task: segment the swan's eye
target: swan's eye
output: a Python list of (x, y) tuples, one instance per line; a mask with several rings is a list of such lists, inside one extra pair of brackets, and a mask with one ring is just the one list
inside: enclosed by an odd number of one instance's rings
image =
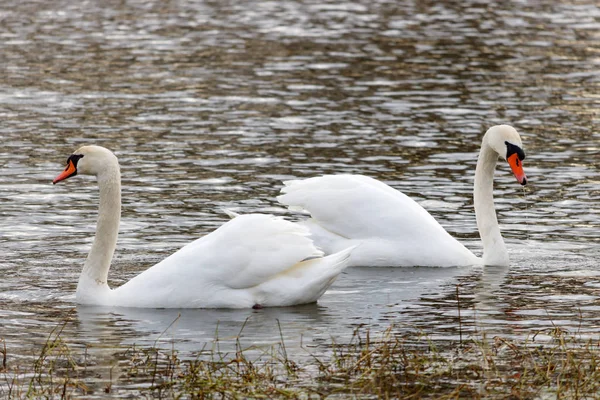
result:
[(507, 141), (505, 141), (506, 147), (507, 147), (507, 151), (506, 158), (508, 159), (511, 155), (516, 154), (517, 154), (518, 160), (523, 161), (525, 158), (525, 153), (522, 148)]

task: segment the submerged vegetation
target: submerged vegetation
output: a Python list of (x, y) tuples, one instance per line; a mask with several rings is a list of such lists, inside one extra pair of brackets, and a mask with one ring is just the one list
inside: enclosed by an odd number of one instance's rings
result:
[(61, 333), (68, 321), (64, 321), (53, 330), (35, 358), (14, 360), (4, 342), (0, 342), (0, 398), (12, 399), (31, 398), (66, 399), (108, 395), (118, 397), (136, 397), (167, 399), (184, 398), (325, 398), (394, 398), (407, 399), (424, 398), (447, 399), (463, 398), (508, 399), (554, 398), (565, 399), (600, 399), (600, 340), (583, 339), (578, 333), (568, 332), (557, 327), (533, 333), (526, 340), (511, 340), (500, 337), (487, 337), (483, 334), (478, 337), (453, 341), (434, 342), (425, 335), (399, 335), (391, 325), (385, 332), (373, 334), (366, 328), (355, 329), (351, 342), (343, 344), (332, 342), (318, 355), (310, 354), (298, 361), (288, 357), (283, 339), (276, 345), (259, 355), (244, 348), (238, 340), (236, 352), (224, 354), (215, 349), (202, 351), (196, 359), (181, 358), (176, 351), (156, 347), (124, 349), (115, 356), (105, 379), (98, 378), (103, 373), (93, 368), (97, 363), (86, 347), (75, 349), (62, 340)]

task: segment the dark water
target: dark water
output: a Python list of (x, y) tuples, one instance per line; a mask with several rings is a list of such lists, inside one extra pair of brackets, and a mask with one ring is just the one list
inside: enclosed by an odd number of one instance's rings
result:
[[(88, 347), (102, 369), (115, 364), (114, 353), (133, 344), (173, 346), (192, 357), (217, 337), (224, 351), (230, 350), (240, 332), (243, 346), (270, 346), (284, 338), (291, 357), (327, 350), (323, 343), (348, 338), (357, 325), (383, 331), (392, 323), (402, 332), (421, 331), (435, 339), (447, 340), (459, 337), (457, 286), (461, 300), (461, 328), (463, 335), (496, 334), (524, 337), (555, 324), (592, 335), (600, 331), (599, 207), (600, 11), (595, 2), (359, 1), (346, 2), (296, 1), (229, 2), (157, 1), (8, 1), (0, 6), (0, 234), (0, 334), (13, 358), (30, 357), (61, 319), (70, 318), (62, 337), (76, 349)], [(345, 272), (316, 305), (266, 310), (136, 310), (75, 307), (73, 293), (96, 224), (97, 187), (85, 177), (54, 187), (49, 182), (61, 170), (68, 155), (82, 144), (99, 144), (114, 150), (121, 162), (123, 177), (123, 221), (110, 281), (115, 287), (183, 245), (227, 220), (221, 209), (293, 216), (275, 202), (282, 180), (331, 173), (363, 173), (384, 181), (421, 202), (452, 233), (476, 252), (480, 251), (471, 198), (474, 169), (480, 138), (489, 125), (511, 123), (521, 132), (527, 154), (525, 168), (531, 184), (522, 190), (503, 164), (496, 173), (496, 205), (512, 262), (508, 269), (358, 268)]]

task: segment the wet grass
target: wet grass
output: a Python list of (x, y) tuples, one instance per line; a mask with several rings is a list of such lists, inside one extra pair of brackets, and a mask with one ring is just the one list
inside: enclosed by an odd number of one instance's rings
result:
[(75, 351), (61, 339), (61, 332), (68, 321), (64, 321), (51, 332), (36, 358), (29, 361), (18, 359), (13, 361), (9, 350), (0, 342), (0, 398), (12, 399), (31, 398), (60, 399), (110, 396), (115, 397), (172, 399), (239, 398), (342, 398), (455, 399), (462, 398), (485, 399), (527, 399), (540, 398), (573, 399), (600, 399), (600, 340), (584, 339), (577, 333), (567, 332), (556, 327), (533, 333), (525, 341), (482, 335), (457, 341), (432, 342), (426, 335), (398, 335), (393, 326), (380, 334), (373, 334), (366, 328), (355, 329), (351, 342), (343, 344), (332, 342), (319, 350), (319, 355), (310, 355), (297, 360), (289, 358), (283, 341), (257, 355), (256, 348), (246, 349), (238, 342), (235, 353), (223, 354), (216, 349), (201, 351), (202, 356), (192, 360), (181, 358), (176, 351), (154, 347), (144, 348), (134, 347), (118, 352), (109, 371), (109, 379), (98, 379), (98, 371), (93, 368), (96, 362), (86, 349)]

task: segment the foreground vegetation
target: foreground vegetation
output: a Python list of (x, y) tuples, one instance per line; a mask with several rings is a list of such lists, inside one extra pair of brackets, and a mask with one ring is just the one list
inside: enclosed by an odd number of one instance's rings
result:
[(132, 348), (121, 351), (114, 362), (119, 364), (110, 370), (110, 379), (101, 380), (93, 366), (96, 362), (88, 354), (75, 351), (60, 338), (65, 322), (53, 331), (37, 357), (25, 366), (22, 360), (14, 365), (8, 348), (0, 341), (0, 398), (12, 399), (29, 398), (65, 399), (110, 396), (171, 399), (178, 398), (324, 398), (388, 398), (411, 399), (424, 398), (447, 399), (463, 398), (508, 399), (554, 398), (563, 399), (600, 399), (600, 341), (583, 339), (576, 334), (553, 328), (533, 335), (526, 340), (516, 341), (499, 337), (462, 340), (457, 342), (434, 343), (425, 336), (404, 337), (394, 333), (393, 327), (375, 337), (367, 330), (356, 330), (350, 344), (329, 344), (325, 356), (311, 356), (296, 361), (287, 356), (284, 340), (261, 355), (247, 355), (248, 351), (238, 344), (235, 354), (221, 354), (213, 349), (195, 360), (181, 359), (176, 352), (157, 348)]

